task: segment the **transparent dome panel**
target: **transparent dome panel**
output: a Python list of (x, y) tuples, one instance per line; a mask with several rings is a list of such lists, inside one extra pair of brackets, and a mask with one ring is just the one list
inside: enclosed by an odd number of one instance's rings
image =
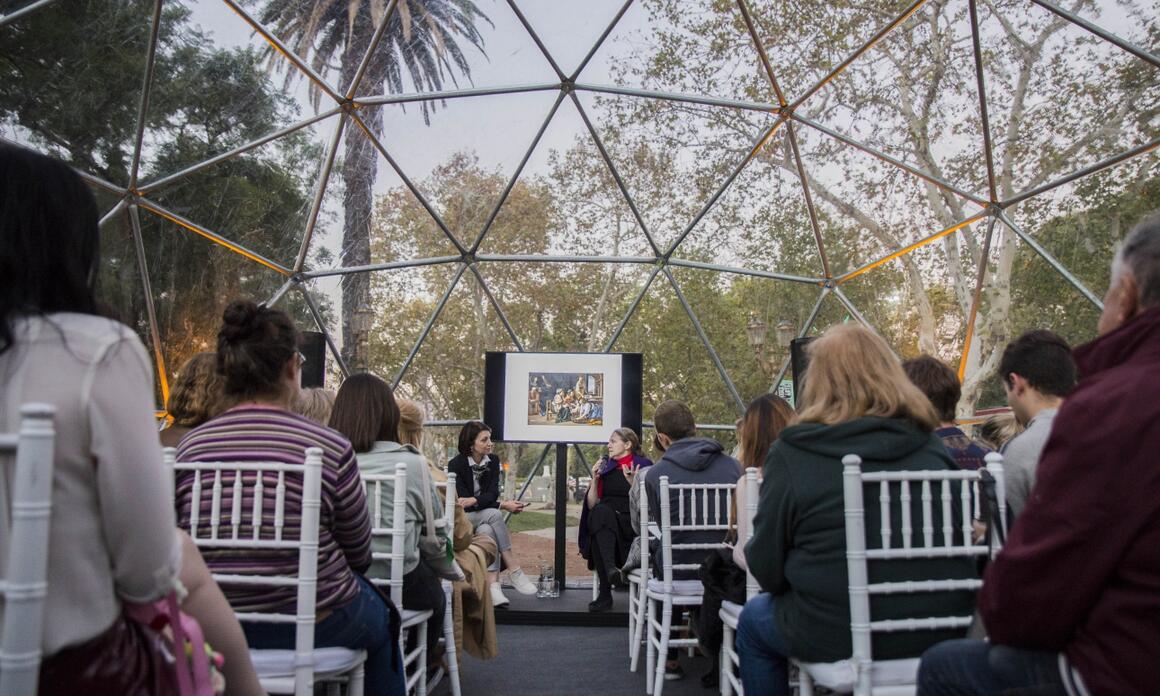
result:
[(790, 341), (803, 332), (820, 295), (821, 286), (725, 273), (679, 268), (673, 272), (694, 314), (700, 319), (706, 335), (745, 403), (770, 390), (788, 358)]
[[(1130, 149), (1145, 145), (1160, 135), (1160, 121), (1139, 111), (1142, 104), (1155, 104), (1160, 85), (1160, 69), (1062, 17), (1032, 3), (1008, 1), (980, 6), (980, 17), (985, 73), (1000, 198), (1005, 200)], [(1131, 1), (1120, 3), (1094, 3), (1082, 14), (1105, 29), (1143, 47), (1155, 46), (1154, 23), (1142, 18), (1156, 16), (1155, 3)]]
[[(643, 413), (645, 421), (651, 421), (657, 405), (667, 399), (677, 399), (691, 406), (698, 423), (731, 424), (741, 412), (743, 405), (741, 396), (713, 361), (693, 322), (666, 275), (662, 273), (656, 278), (628, 321), (623, 332), (613, 347), (614, 352), (640, 352), (644, 355), (643, 397)], [(695, 286), (689, 292), (698, 293), (702, 290)]]
[[(391, 105), (369, 108), (365, 120), (373, 133), (377, 121), (382, 132), (379, 142), (464, 247), (470, 249), (487, 229), (502, 201), (508, 183), (521, 172), (521, 165), (557, 101), (558, 92), (532, 92), (524, 94), (448, 100), (433, 104), (426, 115), (418, 104)], [(355, 165), (344, 163), (343, 176)]]
[[(914, 3), (904, 0), (879, 0), (855, 3), (806, 2), (787, 3), (762, 0), (746, 3), (775, 78), (786, 100), (792, 104), (817, 88), (823, 79), (858, 50), (878, 32), (896, 22)], [(737, 42), (736, 33), (747, 28), (722, 25), (705, 29), (716, 42)], [(771, 83), (754, 80), (755, 94), (772, 103), (777, 103)]]
[[(558, 68), (567, 76), (572, 76), (597, 46), (597, 42), (618, 17), (625, 4), (624, 0), (520, 0), (514, 4), (544, 45)], [(597, 82), (608, 82), (607, 76), (593, 70), (584, 72), (582, 79)]]
[[(752, 101), (752, 86), (760, 64), (735, 5), (707, 0), (688, 0), (678, 3), (655, 0), (643, 0), (630, 6), (578, 78), (582, 84), (610, 84), (655, 92), (701, 95), (740, 101)], [(726, 31), (731, 35), (726, 40), (714, 40)]]
[[(308, 135), (312, 128), (275, 140), (233, 157), (208, 163), (145, 192), (143, 207), (228, 241), (272, 266), (284, 270), (293, 269), (304, 250), (303, 243), (314, 206), (320, 172), (325, 169), (319, 148)], [(320, 130), (335, 127), (338, 116), (315, 126)]]
[(642, 216), (648, 231), (663, 252), (685, 237), (698, 217), (729, 182), (730, 175), (741, 167), (774, 126), (775, 119), (767, 112), (673, 101), (581, 92), (579, 102), (593, 123), (615, 167)]
[[(216, 339), (224, 309), (231, 300), (244, 297), (259, 302), (267, 301), (286, 281), (286, 276), (142, 208), (140, 215), (142, 238), (157, 321), (157, 329), (170, 375), (174, 375), (193, 353), (216, 349)], [(299, 297), (288, 296), (277, 306), (292, 313), (304, 328), (312, 325)]]
[(686, 260), (791, 277), (818, 279), (825, 277), (827, 265), (823, 261), (811, 211), (812, 200), (807, 199), (797, 165), (792, 155), (788, 138), (789, 128), (783, 125), (759, 153), (745, 167), (724, 193), (697, 223), (678, 249), (674, 258), (679, 262)]
[[(133, 167), (141, 89), (149, 48), (153, 2), (116, 0), (92, 0), (77, 3), (55, 2), (17, 16), (5, 7), (0, 12), (16, 18), (0, 25), (0, 137), (52, 154), (91, 175), (118, 186), (127, 185)], [(174, 32), (180, 11), (172, 10), (162, 13), (161, 34)]]
[(573, 95), (561, 104), (480, 246), (480, 253), (486, 255), (506, 255), (536, 253), (614, 257), (655, 256), (656, 251), (638, 220), (639, 208), (634, 212), (632, 199), (625, 195), (627, 184), (623, 179), (618, 183), (616, 176), (601, 152), (602, 142), (593, 137), (576, 106)]
[(950, 194), (935, 185), (853, 147), (808, 128), (800, 128), (796, 130), (803, 163), (817, 209), (822, 236), (832, 273), (840, 278), (865, 272), (888, 256), (939, 237), (983, 215), (980, 205)]
[(477, 269), (488, 290), (498, 303), (524, 351), (550, 352), (601, 352), (610, 346), (634, 301), (642, 292), (652, 270), (650, 266), (639, 264), (560, 262), (490, 262), (478, 264)]
[(902, 162), (962, 192), (986, 199), (987, 183), (980, 103), (976, 86), (969, 20), (965, 3), (928, 3), (838, 74), (799, 107), (796, 114), (872, 150)]

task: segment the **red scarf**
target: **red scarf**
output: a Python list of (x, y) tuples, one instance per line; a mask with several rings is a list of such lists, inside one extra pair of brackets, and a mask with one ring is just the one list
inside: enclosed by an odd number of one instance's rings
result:
[[(596, 482), (598, 499), (603, 498), (603, 478), (614, 470), (610, 460), (602, 468)], [(622, 472), (630, 469), (634, 460), (634, 454), (630, 452), (623, 457), (618, 459), (612, 460), (618, 464)]]

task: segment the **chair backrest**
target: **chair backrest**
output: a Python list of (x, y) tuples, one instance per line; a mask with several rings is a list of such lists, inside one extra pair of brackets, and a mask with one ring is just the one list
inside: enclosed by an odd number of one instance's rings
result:
[[(296, 623), (295, 658), (295, 693), (301, 696), (312, 693), (314, 677), (313, 649), (314, 643), (321, 501), (322, 453), (321, 448), (307, 448), (303, 465), (268, 462), (176, 462), (172, 464), (176, 478), (184, 472), (193, 472), (189, 527), (190, 536), (201, 549), (259, 549), (295, 550), (298, 556), (298, 568), (295, 576), (251, 574), (212, 574), (218, 584), (251, 587), (295, 587), (297, 591), (295, 613), (237, 612), (238, 619), (246, 622)], [(286, 514), (285, 503), (288, 477), (302, 478), (302, 506), (298, 535), (288, 534), (286, 520), (295, 516)], [(210, 502), (210, 518), (206, 520), (201, 517), (201, 502), (206, 499)], [(222, 507), (228, 505), (228, 516), (223, 522)], [(270, 502), (273, 506), (272, 522), (268, 523)], [(203, 478), (211, 479), (208, 488)]]
[(645, 483), (647, 468), (636, 476), (633, 484), (641, 488), (638, 492), (639, 512), (638, 526), (640, 541), (640, 562), (641, 574), (646, 584), (650, 577), (649, 573), (650, 557), (650, 540), (653, 536), (650, 521), (647, 492)]
[[(857, 694), (870, 693), (871, 635), (876, 632), (964, 629), (970, 625), (973, 616), (918, 617), (874, 621), (870, 614), (871, 596), (882, 595), (956, 591), (977, 591), (983, 582), (976, 578), (931, 579), (869, 584), (868, 561), (892, 561), (914, 559), (978, 558), (998, 551), (985, 545), (972, 543), (972, 487), (981, 474), (978, 470), (938, 470), (862, 472), (862, 458), (852, 454), (843, 458), (843, 483), (853, 656), (858, 677)], [(878, 502), (881, 521), (879, 530), (867, 530), (864, 501), (867, 497)], [(897, 531), (901, 546), (894, 545), (895, 532), (892, 528), (892, 509), (898, 508), (901, 527)], [(988, 455), (988, 471), (1002, 479), (1002, 464)], [(868, 538), (874, 534), (881, 538), (881, 548), (868, 549)], [(920, 519), (913, 519), (912, 502), (921, 501)], [(958, 520), (953, 513), (956, 496), (959, 501)], [(936, 509), (941, 522), (936, 529)]]
[[(743, 514), (747, 522), (745, 539), (739, 539), (736, 541), (744, 547), (753, 536), (755, 532), (754, 525), (760, 491), (757, 479), (757, 468), (750, 467), (745, 470), (746, 485), (745, 490), (745, 501), (737, 501), (744, 504)], [(746, 596), (747, 600), (760, 593), (760, 587), (758, 581), (747, 568), (746, 575)]]
[(447, 481), (435, 481), (434, 484), (437, 490), (443, 490), (445, 495), (444, 503), (445, 527), (448, 537), (452, 536), (454, 532), (454, 510), (457, 503), (456, 476), (454, 473), (447, 473)]
[[(370, 578), (373, 583), (380, 587), (387, 586), (392, 600), (397, 608), (402, 606), (406, 526), (406, 492), (407, 464), (397, 463), (392, 474), (367, 474), (362, 476), (369, 508), (372, 528), (372, 537), (382, 538), (387, 537), (391, 539), (391, 553), (374, 552), (372, 556), (374, 561), (389, 561), (389, 578)], [(390, 484), (394, 486), (389, 515), (383, 515), (384, 486)]]
[[(662, 579), (665, 593), (673, 592), (674, 571), (685, 570), (696, 570), (701, 563), (673, 563), (673, 551), (709, 551), (714, 549), (731, 547), (726, 540), (727, 532), (732, 528), (729, 520), (736, 483), (670, 484), (668, 475), (659, 478), (659, 512), (661, 547)], [(719, 532), (720, 542), (674, 542), (674, 535), (683, 532)], [(676, 493), (676, 511), (670, 498)], [(642, 554), (647, 550), (642, 546)]]
[(26, 404), (20, 408), (21, 422), (18, 434), (0, 434), (0, 455), (15, 456), (14, 476), (5, 479), (11, 482), (8, 501), (11, 518), (7, 541), (6, 574), (0, 586), (3, 590), (4, 604), (2, 631), (0, 635), (0, 696), (35, 696), (37, 690), (42, 642), (52, 484), (54, 464), (54, 407), (46, 404)]

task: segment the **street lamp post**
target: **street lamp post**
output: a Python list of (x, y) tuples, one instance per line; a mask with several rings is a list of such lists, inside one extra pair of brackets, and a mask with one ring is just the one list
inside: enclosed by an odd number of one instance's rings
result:
[(768, 332), (768, 326), (756, 312), (750, 312), (746, 330), (747, 341), (754, 350), (755, 357), (763, 373), (767, 378), (772, 379), (777, 373), (780, 367), (780, 359), (788, 353), (790, 343), (796, 336), (796, 329), (794, 323), (788, 319), (782, 319), (777, 322), (774, 329), (776, 344), (771, 347), (767, 348), (766, 339)]

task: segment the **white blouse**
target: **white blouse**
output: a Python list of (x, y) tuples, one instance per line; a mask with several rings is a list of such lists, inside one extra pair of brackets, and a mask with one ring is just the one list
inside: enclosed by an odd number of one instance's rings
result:
[[(16, 321), (14, 345), (0, 355), (0, 431), (17, 432), (22, 404), (40, 401), (56, 407), (53, 486), (48, 559), (48, 582), (43, 647), (46, 655), (92, 638), (109, 628), (121, 611), (121, 601), (143, 602), (157, 599), (172, 589), (179, 569), (181, 548), (154, 418), (152, 368), (141, 342), (131, 329), (112, 320), (89, 315), (65, 313)], [(0, 507), (7, 505), (13, 472), (11, 457), (5, 457), (0, 472)], [(9, 528), (8, 515), (0, 515), (0, 566), (5, 562)]]

